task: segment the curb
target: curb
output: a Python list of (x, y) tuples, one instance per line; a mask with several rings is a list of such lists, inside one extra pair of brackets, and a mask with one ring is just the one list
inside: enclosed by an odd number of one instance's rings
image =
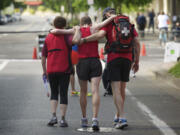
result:
[(151, 72), (155, 73), (154, 74), (156, 79), (158, 80), (162, 80), (166, 82), (168, 84), (174, 87), (175, 88), (180, 90), (180, 78), (177, 78), (173, 76), (169, 73), (167, 72), (169, 71), (163, 70), (159, 71), (161, 70), (156, 70)]

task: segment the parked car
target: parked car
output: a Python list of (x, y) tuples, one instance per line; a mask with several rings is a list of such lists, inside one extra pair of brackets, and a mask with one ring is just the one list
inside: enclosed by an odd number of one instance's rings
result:
[(0, 15), (0, 25), (6, 24), (8, 21), (7, 17), (3, 15)]
[(13, 22), (13, 18), (12, 15), (8, 14), (5, 15), (7, 19), (7, 22)]

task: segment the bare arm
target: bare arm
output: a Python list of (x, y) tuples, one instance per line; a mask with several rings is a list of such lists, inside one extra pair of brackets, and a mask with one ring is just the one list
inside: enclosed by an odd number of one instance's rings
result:
[(57, 34), (74, 34), (74, 29), (54, 29), (50, 30), (50, 33)]
[(134, 38), (133, 40), (133, 44), (135, 47), (135, 63), (133, 67), (134, 72), (137, 72), (139, 69), (139, 65), (140, 51), (140, 44), (137, 38)]
[(43, 70), (43, 74), (46, 74), (47, 76), (46, 67), (46, 57), (42, 56), (41, 61), (42, 66)]
[(75, 32), (72, 40), (72, 44), (79, 44), (80, 40), (81, 40), (81, 36), (80, 27), (78, 26), (75, 27)]
[(94, 26), (94, 28), (96, 31), (100, 29), (105, 26), (113, 20), (117, 15), (111, 15), (110, 17), (102, 22), (97, 24), (97, 25)]
[(81, 38), (81, 43), (80, 41), (81, 44), (87, 42), (96, 41), (105, 36), (106, 35), (106, 31), (102, 30), (98, 31), (98, 32), (91, 35), (87, 37), (83, 38)]

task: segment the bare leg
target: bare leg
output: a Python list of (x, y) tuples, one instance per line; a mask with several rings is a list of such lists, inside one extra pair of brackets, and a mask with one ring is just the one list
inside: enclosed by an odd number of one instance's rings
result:
[(67, 108), (67, 104), (60, 104), (60, 110), (62, 119), (64, 120), (65, 118)]
[(121, 105), (121, 111), (120, 109), (121, 113), (120, 111), (120, 117), (123, 118), (124, 118), (124, 106), (125, 98), (125, 94), (126, 82), (120, 82), (120, 88), (122, 100)]
[(115, 81), (111, 82), (111, 83), (113, 94), (114, 103), (116, 108), (117, 113), (116, 114), (117, 118), (120, 117), (120, 113), (121, 109), (122, 98), (120, 90), (120, 81)]
[(97, 118), (99, 109), (100, 101), (99, 90), (99, 86), (101, 77), (95, 77), (91, 79), (91, 84), (92, 94), (92, 98), (93, 112), (93, 118)]
[(51, 109), (52, 115), (54, 112), (55, 114), (57, 109), (58, 103), (58, 101), (56, 100), (51, 100)]
[(71, 91), (75, 91), (75, 77), (72, 73), (70, 76), (71, 89)]
[(80, 88), (80, 104), (83, 118), (86, 118), (86, 114), (87, 100), (87, 81), (79, 80)]

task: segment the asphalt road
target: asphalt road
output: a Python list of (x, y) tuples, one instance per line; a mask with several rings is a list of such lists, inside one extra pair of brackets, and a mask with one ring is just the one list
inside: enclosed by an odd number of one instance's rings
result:
[[(47, 34), (43, 32), (39, 33), (29, 33), (27, 32), (35, 31), (48, 31), (51, 27), (47, 21), (45, 20), (48, 19), (44, 17), (24, 16), (22, 17), (22, 21), (11, 23), (9, 23), (5, 25), (0, 25), (0, 59), (32, 59), (33, 48), (38, 46), (38, 35), (41, 34)], [(15, 33), (14, 32), (25, 32), (27, 33)], [(13, 32), (14, 33), (12, 33), (9, 32)], [(7, 32), (8, 32), (8, 33), (4, 33)]]
[[(67, 115), (67, 120), (69, 124), (69, 128), (51, 127), (45, 126), (51, 117), (49, 99), (45, 96), (45, 92), (41, 76), (42, 72), (40, 60), (32, 60), (32, 50), (35, 43), (36, 34), (13, 34), (15, 35), (10, 34), (4, 35), (5, 34), (0, 34), (0, 91), (0, 134), (5, 135), (60, 135), (58, 134), (65, 135), (92, 134), (92, 133), (86, 131), (82, 132), (77, 130), (80, 126), (81, 112), (80, 114), (79, 96), (69, 96), (69, 105)], [(127, 95), (125, 107), (126, 116), (128, 120), (129, 126), (126, 130), (113, 130), (107, 133), (102, 132), (93, 134), (103, 134), (141, 135), (180, 135), (180, 91), (161, 81), (156, 81), (151, 71), (151, 68), (157, 68), (162, 64), (164, 49), (158, 46), (157, 41), (141, 41), (141, 43), (145, 43), (146, 46), (147, 56), (141, 57), (140, 70), (136, 75), (136, 78), (131, 78), (126, 91)], [(99, 115), (100, 125), (101, 127), (112, 128), (113, 126), (112, 122), (115, 114), (113, 100), (111, 96), (103, 97), (104, 89), (101, 82), (100, 88), (101, 102)], [(4, 31), (4, 29), (11, 28), (15, 30), (19, 29), (24, 30), (27, 25), (30, 27), (25, 30), (42, 30), (47, 21), (34, 17), (25, 17), (21, 25), (17, 24), (11, 24), (4, 26), (0, 26), (0, 31)], [(89, 121), (91, 123), (92, 111), (91, 97), (88, 97), (88, 105), (87, 110)], [(79, 90), (78, 80), (76, 75), (76, 89)], [(58, 109), (58, 119), (60, 116), (60, 112)], [(47, 23), (47, 29), (50, 27)]]

